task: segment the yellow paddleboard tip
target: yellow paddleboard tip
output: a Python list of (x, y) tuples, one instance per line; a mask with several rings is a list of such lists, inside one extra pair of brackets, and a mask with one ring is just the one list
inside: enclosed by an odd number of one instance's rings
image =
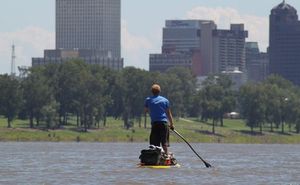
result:
[(138, 167), (145, 168), (160, 169), (164, 169), (175, 168), (179, 168), (182, 167), (178, 164), (174, 165), (147, 165), (139, 164)]

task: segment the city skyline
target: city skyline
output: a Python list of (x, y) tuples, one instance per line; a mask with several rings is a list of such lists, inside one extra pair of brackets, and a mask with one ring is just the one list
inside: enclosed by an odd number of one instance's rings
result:
[[(162, 2), (157, 0), (150, 1), (126, 0), (122, 0), (122, 55), (125, 66), (133, 66), (148, 70), (150, 53), (158, 53), (161, 49), (161, 44), (162, 30), (165, 20), (172, 19), (201, 19), (214, 20), (219, 29), (229, 29), (231, 23), (245, 23), (245, 29), (249, 31), (249, 37), (247, 41), (257, 41), (261, 50), (265, 52), (269, 41), (269, 16), (272, 8), (282, 2), (281, 0), (274, 0), (262, 1), (254, 0), (247, 2), (241, 2), (237, 0), (212, 0), (208, 2), (200, 0), (188, 0), (182, 3), (182, 1), (166, 0)], [(28, 0), (25, 2), (14, 0), (9, 1), (5, 1), (2, 7), (0, 19), (2, 24), (0, 31), (0, 73), (10, 73), (11, 47), (13, 43), (16, 45), (16, 66), (31, 66), (31, 57), (36, 56), (43, 56), (43, 49), (55, 49), (55, 0), (45, 0), (41, 2), (37, 0)], [(300, 9), (300, 2), (295, 0), (287, 0), (286, 2), (293, 6), (298, 10)], [(255, 6), (256, 8), (249, 8), (249, 6)]]

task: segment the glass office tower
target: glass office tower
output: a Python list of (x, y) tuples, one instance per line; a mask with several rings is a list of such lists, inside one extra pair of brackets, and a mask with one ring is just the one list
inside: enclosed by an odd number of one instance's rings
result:
[(56, 49), (93, 49), (109, 51), (113, 57), (120, 57), (121, 37), (121, 4), (120, 0), (56, 0)]
[(280, 75), (295, 84), (300, 85), (300, 22), (298, 19), (297, 10), (284, 1), (278, 5), (271, 10), (270, 19), (270, 36), (269, 40), (270, 68), (270, 73)]

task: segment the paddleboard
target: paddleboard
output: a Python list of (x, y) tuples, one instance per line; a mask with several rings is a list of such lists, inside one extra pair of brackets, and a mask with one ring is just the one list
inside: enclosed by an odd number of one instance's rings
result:
[(147, 165), (139, 164), (138, 167), (145, 168), (159, 169), (163, 169), (176, 168), (180, 168), (181, 167), (180, 164), (172, 165)]

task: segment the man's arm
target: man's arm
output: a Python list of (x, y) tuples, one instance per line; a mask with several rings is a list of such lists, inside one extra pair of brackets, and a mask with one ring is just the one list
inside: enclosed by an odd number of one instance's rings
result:
[(170, 109), (168, 108), (166, 111), (166, 112), (170, 125), (169, 125), (171, 130), (174, 130), (174, 127), (172, 114)]

